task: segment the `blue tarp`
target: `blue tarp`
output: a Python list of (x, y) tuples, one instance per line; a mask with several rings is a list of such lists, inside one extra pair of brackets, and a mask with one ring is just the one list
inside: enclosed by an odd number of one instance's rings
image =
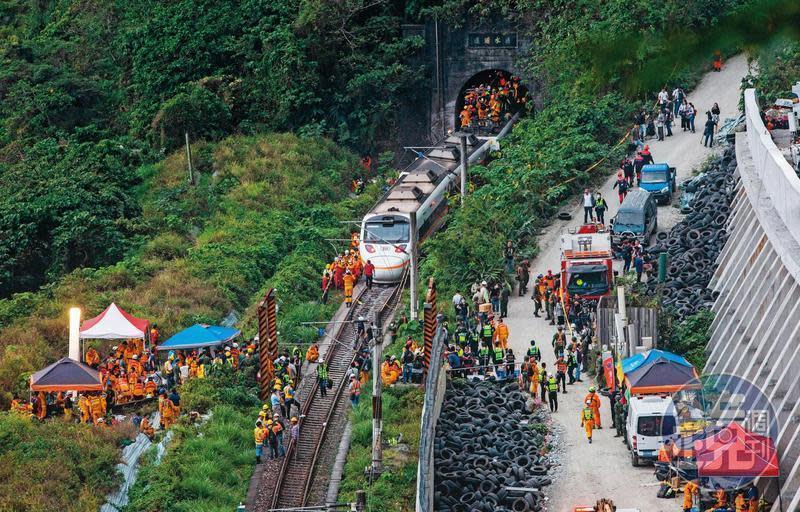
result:
[(239, 330), (227, 327), (200, 324), (196, 324), (172, 336), (162, 344), (158, 345), (158, 350), (164, 350), (187, 349), (203, 347), (216, 346), (231, 340), (241, 334)]
[(636, 370), (644, 365), (653, 363), (661, 359), (676, 363), (683, 366), (692, 367), (692, 365), (684, 358), (673, 353), (656, 349), (652, 349), (643, 353), (632, 356), (622, 361), (622, 369), (624, 374), (628, 374)]

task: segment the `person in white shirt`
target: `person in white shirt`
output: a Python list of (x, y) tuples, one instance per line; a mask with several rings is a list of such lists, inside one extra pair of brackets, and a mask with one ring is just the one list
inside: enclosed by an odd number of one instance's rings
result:
[(665, 108), (669, 100), (669, 94), (666, 89), (667, 88), (662, 88), (658, 95), (658, 99), (659, 105), (661, 108)]
[(594, 214), (593, 209), (595, 205), (595, 198), (593, 194), (586, 188), (583, 195), (584, 220), (584, 224), (588, 223), (590, 219), (594, 223)]

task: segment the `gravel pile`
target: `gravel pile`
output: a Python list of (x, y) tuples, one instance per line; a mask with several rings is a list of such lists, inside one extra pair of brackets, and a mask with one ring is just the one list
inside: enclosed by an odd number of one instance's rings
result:
[[(734, 174), (736, 163), (734, 148), (729, 146), (723, 154), (711, 163), (705, 174), (690, 181), (685, 188), (687, 192), (695, 194), (688, 208), (684, 208), (685, 218), (673, 227), (669, 233), (658, 233), (657, 244), (648, 250), (651, 254), (668, 252), (667, 278), (661, 291), (663, 305), (674, 310), (679, 321), (703, 308), (710, 307), (718, 294), (707, 288), (716, 267), (716, 260), (723, 248), (728, 236), (726, 226), (731, 210), (730, 206), (735, 194), (736, 180)], [(659, 286), (656, 280), (648, 281), (648, 295), (655, 295)]]
[[(546, 415), (542, 412), (529, 413), (526, 409), (526, 399), (515, 383), (500, 383), (492, 381), (468, 381), (455, 380), (448, 389), (437, 427), (434, 450), (435, 468), (435, 510), (457, 512), (490, 511), (539, 511), (544, 509), (545, 496), (541, 489), (551, 483), (548, 473), (550, 466), (547, 456), (542, 455), (546, 440), (545, 435), (532, 427), (545, 423)], [(536, 490), (509, 490), (508, 487), (536, 488)]]

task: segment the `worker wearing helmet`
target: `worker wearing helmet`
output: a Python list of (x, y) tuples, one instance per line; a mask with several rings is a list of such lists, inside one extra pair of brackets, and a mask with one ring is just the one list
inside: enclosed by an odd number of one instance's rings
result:
[(589, 444), (593, 443), (592, 442), (592, 433), (594, 426), (594, 412), (592, 408), (592, 400), (586, 400), (583, 408), (580, 414), (581, 418), (581, 425), (585, 430), (586, 434)]
[(600, 399), (596, 392), (596, 388), (592, 385), (589, 389), (589, 393), (585, 396), (584, 401), (591, 401), (591, 407), (594, 413), (594, 428), (601, 429), (600, 405), (601, 405)]
[(550, 372), (547, 376), (546, 386), (548, 391), (548, 398), (550, 410), (552, 412), (557, 412), (558, 406), (558, 384), (555, 376)]

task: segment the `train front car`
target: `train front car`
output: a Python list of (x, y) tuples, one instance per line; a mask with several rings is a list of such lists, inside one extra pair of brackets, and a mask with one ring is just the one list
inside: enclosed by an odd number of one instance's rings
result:
[(379, 283), (394, 283), (399, 282), (405, 270), (409, 264), (410, 256), (408, 249), (410, 238), (410, 224), (408, 215), (400, 214), (368, 214), (362, 223), (360, 242), (359, 248), (361, 257), (364, 262), (370, 260), (375, 267), (374, 282)]

